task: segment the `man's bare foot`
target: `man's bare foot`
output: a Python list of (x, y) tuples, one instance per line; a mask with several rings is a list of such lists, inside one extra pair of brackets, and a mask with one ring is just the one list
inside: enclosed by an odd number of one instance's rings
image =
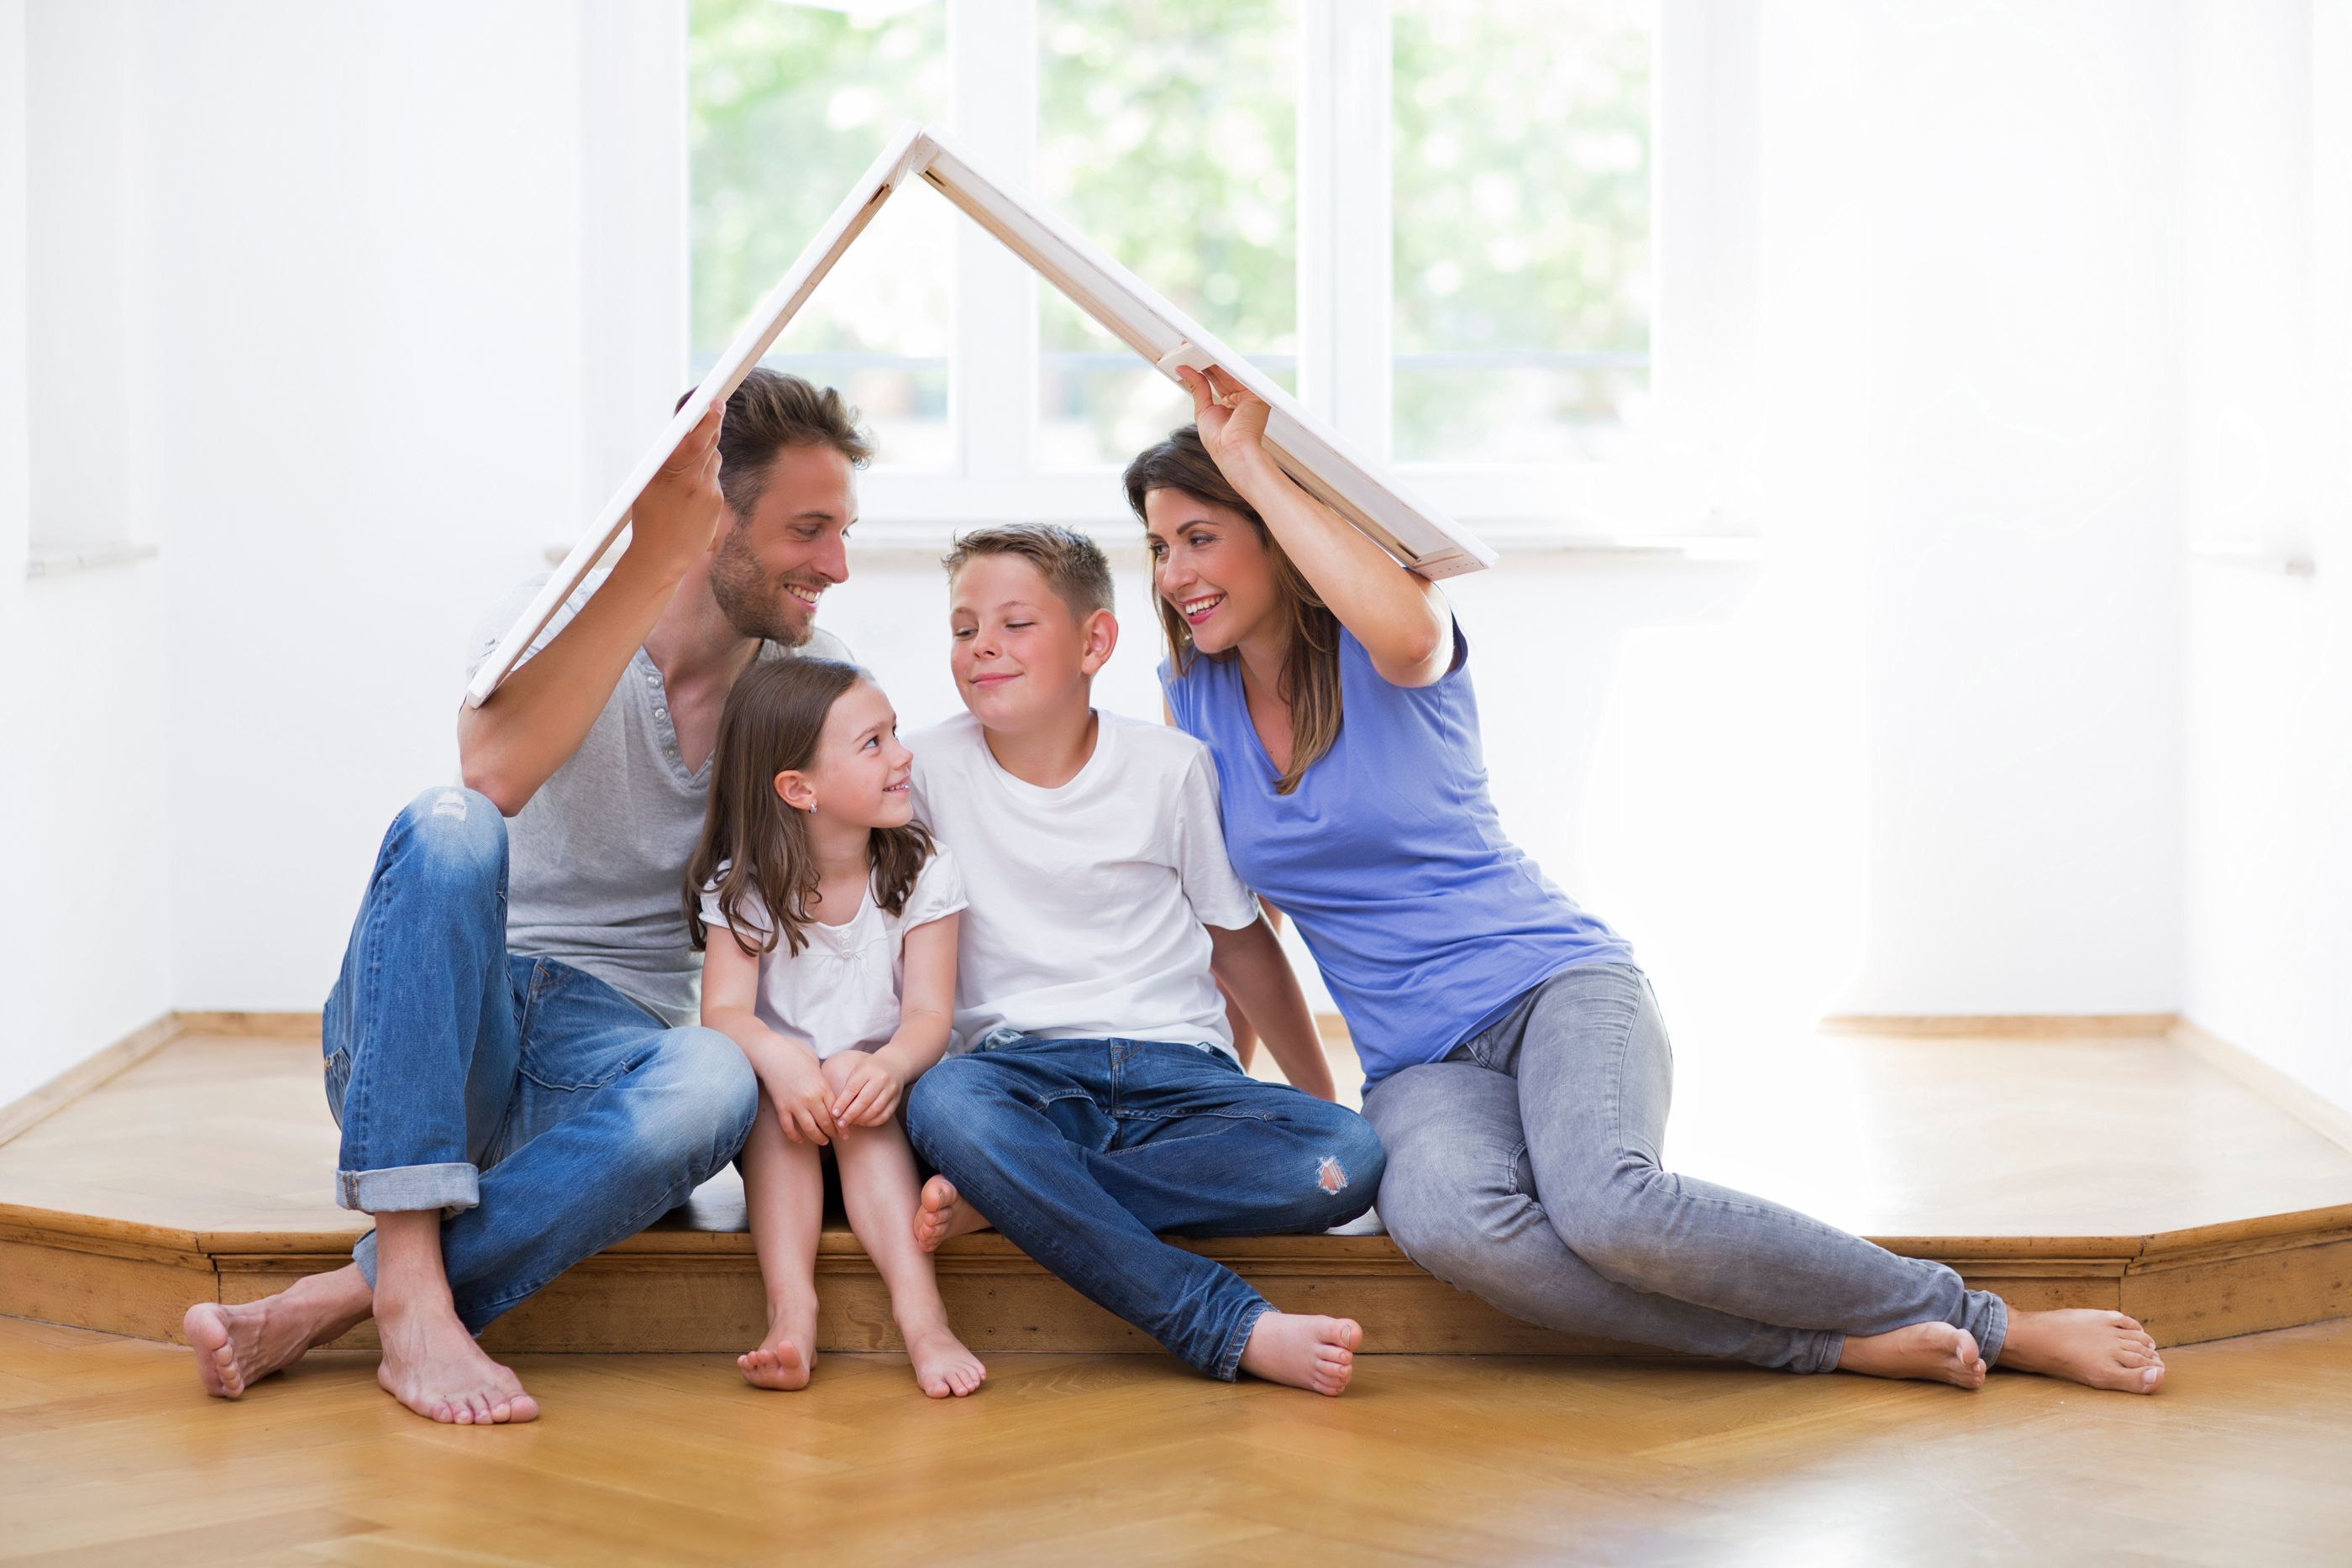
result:
[(369, 1315), (373, 1293), (355, 1266), (305, 1279), (287, 1291), (256, 1302), (235, 1305), (199, 1301), (183, 1318), (184, 1337), (194, 1352), (201, 1382), (207, 1394), (234, 1400), (256, 1383), (293, 1363), (313, 1347), (339, 1337)]
[(2151, 1395), (2160, 1388), (2166, 1371), (2155, 1343), (2138, 1322), (2122, 1312), (2099, 1309), (2072, 1309), (2044, 1312), (2011, 1312), (1999, 1364), (2004, 1368), (2066, 1379), (2097, 1389)]
[(962, 1201), (957, 1188), (942, 1175), (934, 1175), (927, 1181), (921, 1192), (914, 1227), (918, 1245), (926, 1252), (934, 1251), (945, 1239), (990, 1228), (989, 1221), (970, 1204)]
[(901, 1330), (918, 1385), (931, 1398), (963, 1397), (976, 1391), (986, 1378), (986, 1366), (971, 1352), (944, 1322)]
[(769, 1332), (760, 1347), (737, 1358), (745, 1380), (756, 1387), (780, 1391), (798, 1391), (809, 1384), (814, 1370), (816, 1309), (813, 1301), (787, 1305), (771, 1304)]
[(1975, 1338), (1964, 1330), (1940, 1322), (1922, 1322), (1881, 1334), (1846, 1337), (1837, 1369), (1885, 1378), (1942, 1381), (1970, 1391), (1982, 1386), (1988, 1371)]
[(1353, 1354), (1362, 1343), (1362, 1330), (1353, 1320), (1267, 1311), (1254, 1324), (1240, 1362), (1241, 1369), (1257, 1377), (1334, 1396), (1345, 1392), (1352, 1375)]
[(310, 1331), (290, 1320), (291, 1314), (271, 1309), (271, 1300), (236, 1306), (201, 1302), (190, 1307), (183, 1321), (184, 1338), (194, 1352), (201, 1382), (208, 1395), (236, 1400), (249, 1385), (291, 1364), (312, 1347)]
[(535, 1400), (524, 1392), (514, 1374), (485, 1354), (446, 1301), (398, 1306), (384, 1302), (377, 1316), (383, 1352), (377, 1376), (384, 1390), (416, 1414), (445, 1424), (482, 1425), (529, 1422), (540, 1414)]

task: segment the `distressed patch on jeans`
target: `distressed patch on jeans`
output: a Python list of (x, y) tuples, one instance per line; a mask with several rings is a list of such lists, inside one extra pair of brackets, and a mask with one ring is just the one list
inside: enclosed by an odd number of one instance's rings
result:
[(1335, 1155), (1326, 1155), (1318, 1167), (1317, 1182), (1320, 1189), (1328, 1194), (1336, 1194), (1349, 1186), (1349, 1179), (1343, 1166)]
[(468, 808), (464, 792), (453, 789), (445, 791), (436, 800), (431, 814), (436, 818), (448, 817), (461, 821), (467, 819)]

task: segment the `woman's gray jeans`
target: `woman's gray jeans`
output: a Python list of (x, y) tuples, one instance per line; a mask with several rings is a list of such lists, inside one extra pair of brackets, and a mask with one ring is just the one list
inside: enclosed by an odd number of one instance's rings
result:
[(1523, 996), (1510, 1013), (1437, 1061), (1399, 1071), (1369, 1092), (1363, 1109), (1389, 1151), (1378, 1207), (1392, 1239), (1418, 1266), (1517, 1317), (1541, 1326), (1805, 1373), (1835, 1368), (1847, 1335), (1871, 1335), (1928, 1321), (1967, 1329), (1990, 1365), (2003, 1346), (2008, 1310), (1997, 1295), (1966, 1288), (1952, 1269), (1930, 1260), (1905, 1258), (1788, 1208), (1666, 1170), (1660, 1156), (1671, 1093), (1672, 1055), (1661, 1014), (1646, 977), (1635, 967), (1612, 965), (1569, 968)]

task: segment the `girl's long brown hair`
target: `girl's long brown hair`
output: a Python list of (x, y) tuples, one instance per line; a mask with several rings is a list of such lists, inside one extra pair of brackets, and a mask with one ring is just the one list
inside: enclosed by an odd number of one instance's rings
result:
[[(714, 882), (718, 906), (746, 955), (767, 955), (782, 939), (789, 957), (805, 946), (820, 881), (803, 813), (788, 806), (772, 788), (776, 773), (810, 766), (834, 702), (868, 673), (850, 664), (811, 656), (757, 661), (735, 682), (721, 713), (704, 823), (682, 885), (692, 947), (701, 951), (708, 940), (699, 901)], [(874, 897), (884, 911), (898, 915), (935, 844), (925, 827), (913, 823), (872, 831), (869, 852)], [(769, 914), (764, 930), (745, 915), (746, 897), (755, 897)], [(756, 948), (744, 936), (747, 924), (755, 926)]]
[[(1339, 622), (1265, 526), (1261, 517), (1224, 477), (1201, 441), (1195, 425), (1187, 424), (1137, 456), (1124, 473), (1124, 486), (1130, 507), (1139, 521), (1145, 517), (1145, 497), (1151, 489), (1172, 489), (1242, 516), (1256, 531), (1270, 558), (1277, 600), (1287, 623), (1287, 647), (1276, 694), (1289, 707), (1292, 733), (1291, 763), (1276, 780), (1277, 794), (1293, 793), (1307, 769), (1328, 753), (1339, 736), (1343, 717), (1339, 648)], [(1156, 589), (1154, 601), (1176, 672), (1181, 677), (1201, 654), (1181, 615)], [(1222, 661), (1234, 653), (1204, 655)]]

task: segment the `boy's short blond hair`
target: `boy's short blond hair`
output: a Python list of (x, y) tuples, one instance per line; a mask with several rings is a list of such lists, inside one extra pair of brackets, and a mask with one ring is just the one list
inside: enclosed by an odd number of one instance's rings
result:
[(1096, 541), (1078, 530), (1056, 524), (1024, 524), (987, 528), (960, 536), (942, 562), (951, 580), (971, 560), (986, 556), (1015, 555), (1031, 562), (1077, 620), (1096, 612), (1112, 612), (1114, 601), (1112, 576), (1106, 554)]

